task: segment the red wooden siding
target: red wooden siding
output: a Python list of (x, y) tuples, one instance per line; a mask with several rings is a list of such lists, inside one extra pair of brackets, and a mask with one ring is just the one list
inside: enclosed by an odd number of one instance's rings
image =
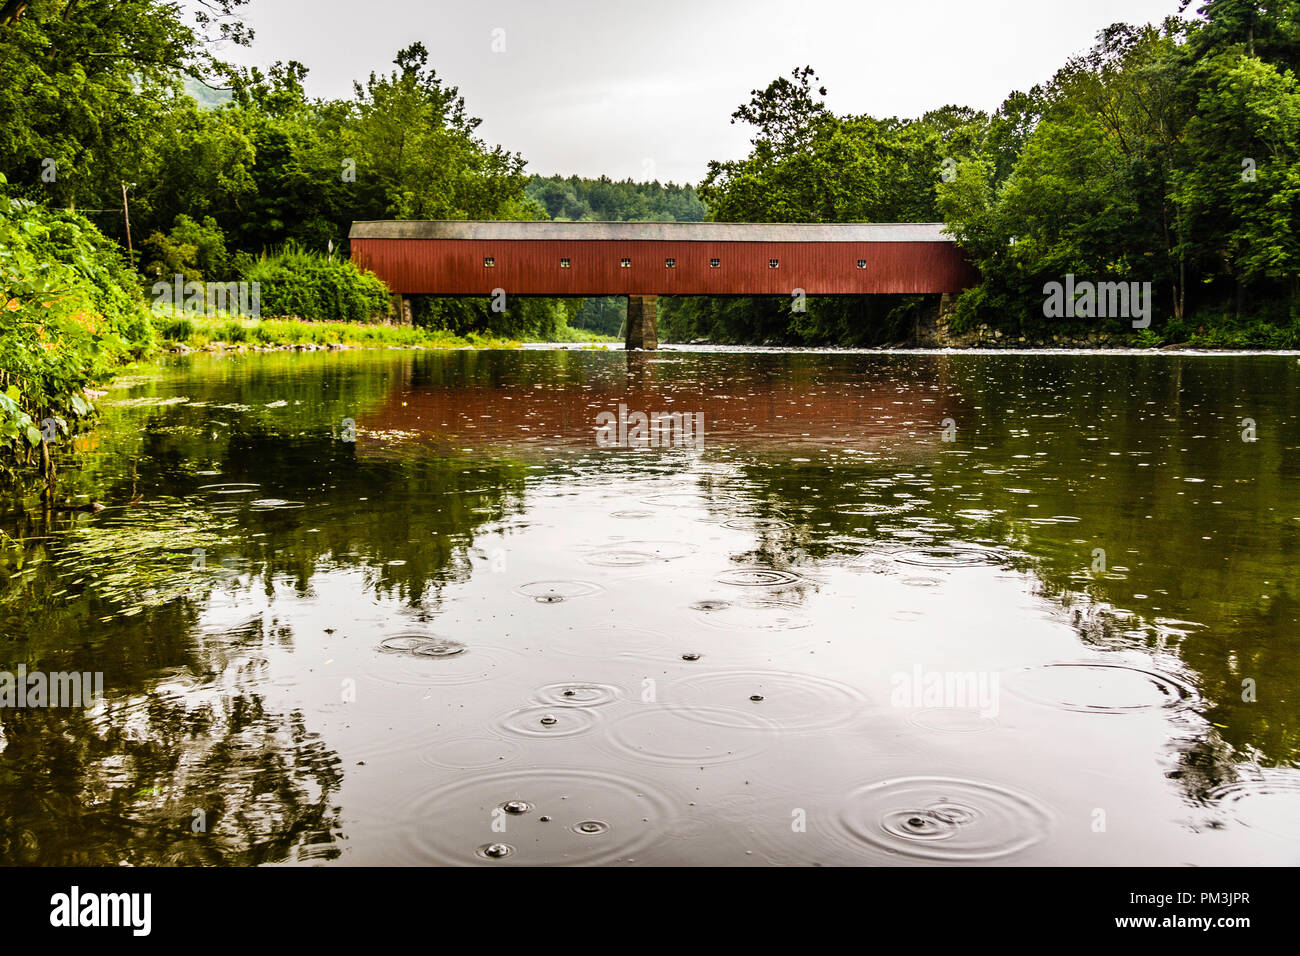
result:
[[(945, 241), (800, 241), (778, 242), (649, 240), (374, 238), (354, 237), (350, 243), (354, 262), (375, 272), (396, 294), (487, 295), (499, 288), (512, 295), (583, 296), (639, 294), (726, 295), (789, 295), (797, 288), (809, 295), (958, 292), (972, 285), (978, 276), (953, 243)], [(666, 258), (676, 259), (676, 268), (665, 268)], [(496, 266), (487, 269), (482, 261), (493, 257)], [(623, 257), (631, 258), (631, 268), (619, 266)], [(710, 268), (710, 258), (719, 258), (720, 268)], [(560, 267), (560, 258), (569, 258), (571, 268)], [(779, 268), (769, 268), (769, 259), (779, 259)], [(866, 259), (866, 269), (857, 268), (857, 259)]]

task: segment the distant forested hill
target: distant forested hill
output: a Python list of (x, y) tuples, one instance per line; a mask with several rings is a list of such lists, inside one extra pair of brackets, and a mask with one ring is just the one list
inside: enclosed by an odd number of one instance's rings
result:
[(574, 221), (702, 221), (705, 217), (705, 208), (692, 186), (655, 182), (614, 181), (606, 176), (595, 179), (556, 176), (544, 177), (534, 175), (527, 185), (527, 195), (541, 203), (552, 219)]
[(184, 82), (184, 90), (203, 108), (214, 109), (232, 101), (233, 95), (231, 90), (210, 87), (206, 84), (191, 77), (185, 77)]

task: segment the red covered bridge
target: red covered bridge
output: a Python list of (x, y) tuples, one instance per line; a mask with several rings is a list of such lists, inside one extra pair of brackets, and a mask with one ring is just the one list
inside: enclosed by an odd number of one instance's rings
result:
[(628, 296), (627, 347), (657, 347), (656, 295), (830, 295), (955, 293), (973, 284), (977, 275), (939, 223), (762, 224), (742, 223), (485, 221), (368, 221), (354, 223), (350, 232), (352, 261), (375, 272), (401, 300), (411, 294), (490, 296), (494, 294), (546, 296)]

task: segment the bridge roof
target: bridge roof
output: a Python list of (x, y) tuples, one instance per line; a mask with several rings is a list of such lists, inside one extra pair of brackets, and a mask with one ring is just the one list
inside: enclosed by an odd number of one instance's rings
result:
[(570, 240), (754, 242), (953, 242), (942, 223), (838, 223), (830, 224), (675, 222), (566, 222), (544, 221), (423, 221), (382, 220), (353, 222), (349, 239), (448, 240)]

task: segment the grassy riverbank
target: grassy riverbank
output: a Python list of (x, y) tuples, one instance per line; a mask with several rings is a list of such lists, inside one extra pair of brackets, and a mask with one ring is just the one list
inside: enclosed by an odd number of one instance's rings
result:
[[(522, 343), (519, 339), (492, 337), (473, 333), (461, 335), (448, 331), (401, 325), (341, 322), (317, 322), (294, 319), (235, 317), (171, 316), (154, 314), (152, 322), (158, 338), (164, 349), (210, 349), (214, 347), (291, 348), (302, 346), (327, 347), (456, 349), (461, 348), (518, 348)], [(617, 342), (622, 340), (584, 330), (565, 327), (556, 341), (568, 343)], [(523, 341), (553, 341), (529, 338)]]
[(164, 348), (206, 349), (213, 346), (280, 347), (314, 346), (319, 347), (339, 346), (369, 348), (509, 348), (520, 346), (517, 341), (470, 334), (462, 336), (443, 330), (432, 330), (400, 325), (341, 322), (315, 322), (292, 319), (256, 319), (244, 317), (163, 316), (153, 316), (154, 327)]

